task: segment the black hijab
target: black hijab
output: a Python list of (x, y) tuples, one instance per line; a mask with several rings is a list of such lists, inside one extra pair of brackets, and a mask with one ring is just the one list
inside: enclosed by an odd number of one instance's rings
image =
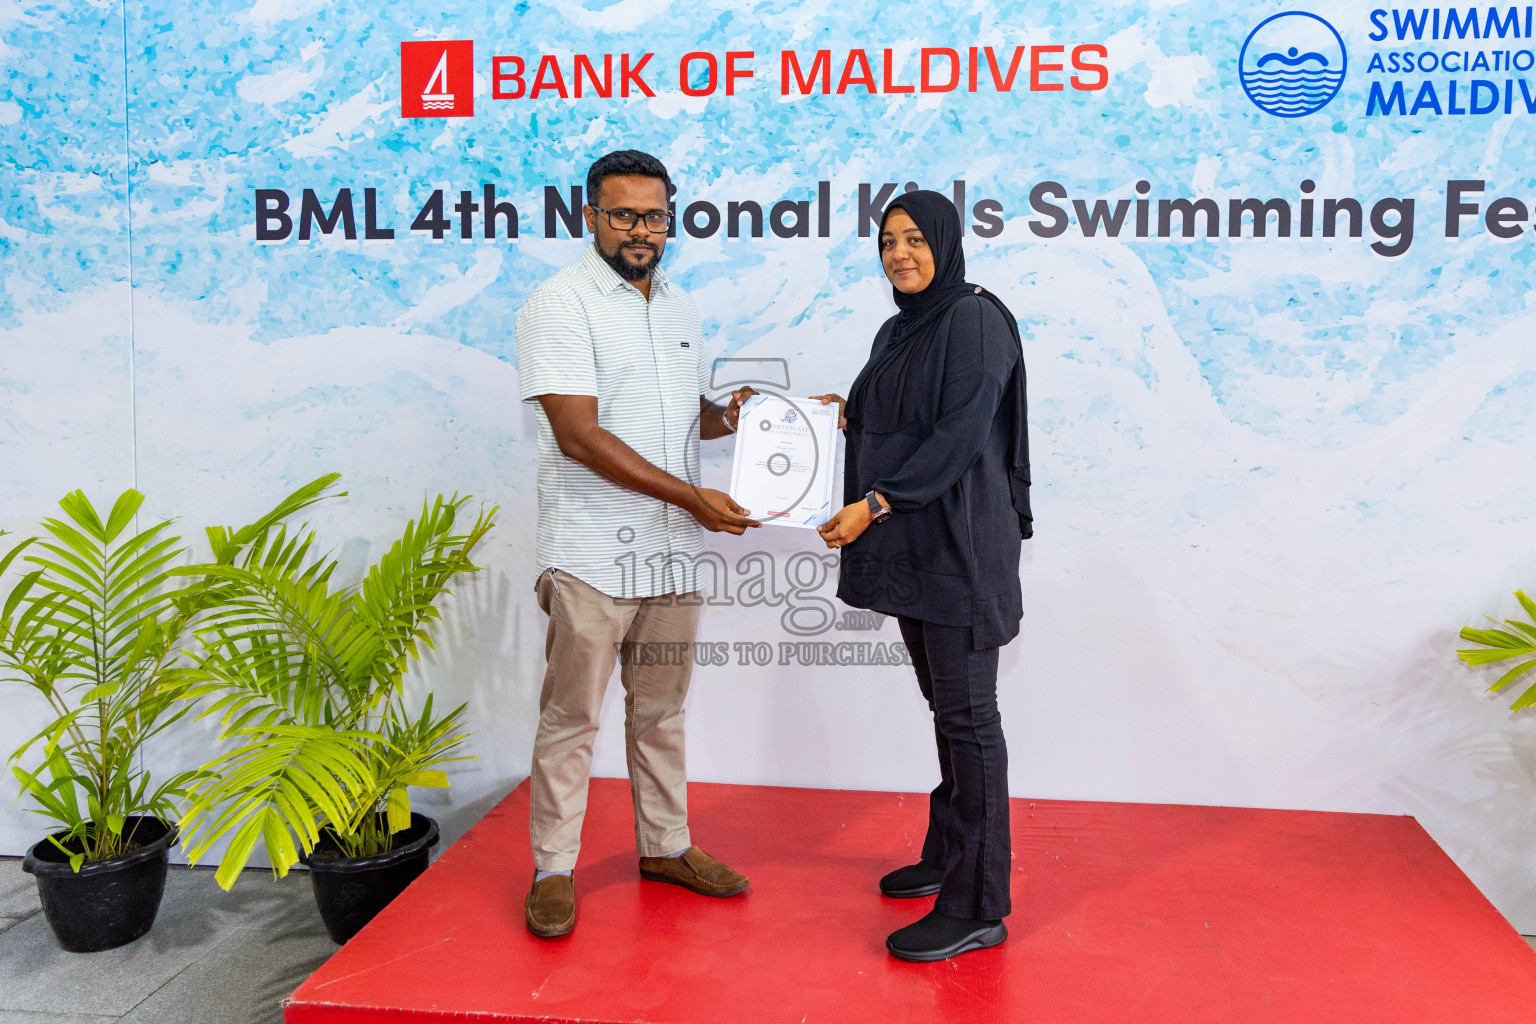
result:
[(899, 312), (892, 320), (885, 344), (875, 350), (851, 387), (846, 410), (848, 421), (867, 431), (886, 432), (902, 428), (912, 417), (912, 402), (904, 400), (891, 407), (866, 407), (864, 396), (873, 380), (892, 384), (896, 393), (907, 396), (915, 389), (936, 387), (939, 383), (911, 379), (920, 369), (933, 345), (947, 342), (949, 315), (960, 300), (973, 295), (992, 303), (1002, 315), (1020, 355), (1002, 402), (1013, 405), (1012, 432), (1009, 447), (1009, 472), (1014, 506), (1020, 517), (1021, 535), (1031, 537), (1025, 375), (1021, 340), (1015, 316), (996, 295), (966, 280), (960, 216), (949, 198), (932, 190), (915, 190), (896, 197), (882, 215), (881, 232), (893, 210), (905, 210), (921, 232), (934, 258), (934, 277), (926, 289), (910, 294), (891, 288)]

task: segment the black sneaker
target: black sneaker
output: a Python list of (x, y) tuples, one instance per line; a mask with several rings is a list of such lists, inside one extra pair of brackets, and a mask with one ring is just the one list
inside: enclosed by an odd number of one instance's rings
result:
[(918, 921), (891, 934), (885, 943), (891, 955), (911, 962), (932, 962), (948, 959), (964, 953), (997, 945), (1004, 941), (1007, 935), (1006, 927), (1001, 920), (989, 921), (955, 918), (933, 911)]
[(886, 896), (894, 898), (914, 898), (932, 895), (939, 892), (944, 878), (943, 868), (921, 861), (916, 864), (900, 868), (882, 877), (879, 883), (880, 891)]

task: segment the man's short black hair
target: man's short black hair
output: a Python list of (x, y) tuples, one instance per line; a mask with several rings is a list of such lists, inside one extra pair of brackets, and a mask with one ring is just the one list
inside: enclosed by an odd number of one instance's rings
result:
[(587, 176), (586, 189), (587, 204), (597, 204), (602, 182), (610, 176), (633, 176), (659, 179), (670, 194), (672, 183), (665, 167), (657, 158), (639, 150), (622, 150), (607, 153), (592, 164)]

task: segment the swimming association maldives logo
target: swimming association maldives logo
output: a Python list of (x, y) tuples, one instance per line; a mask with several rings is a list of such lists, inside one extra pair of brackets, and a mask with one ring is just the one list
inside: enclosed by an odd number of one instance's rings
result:
[(1347, 57), (1342, 39), (1330, 23), (1318, 16), (1307, 12), (1291, 11), (1272, 16), (1259, 23), (1245, 40), (1239, 59), (1240, 81), (1247, 96), (1260, 109), (1277, 117), (1294, 118), (1317, 112), (1330, 103), (1340, 90), (1346, 71)]
[(401, 117), (406, 118), (473, 116), (473, 40), (423, 41), (401, 41), (400, 48), (401, 86)]

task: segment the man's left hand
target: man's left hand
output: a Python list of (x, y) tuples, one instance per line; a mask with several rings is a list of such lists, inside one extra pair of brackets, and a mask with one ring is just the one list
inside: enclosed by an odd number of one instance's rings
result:
[(732, 399), (725, 409), (725, 416), (734, 432), (738, 427), (741, 406), (748, 397), (758, 394), (755, 389), (749, 386), (745, 386), (732, 392)]

